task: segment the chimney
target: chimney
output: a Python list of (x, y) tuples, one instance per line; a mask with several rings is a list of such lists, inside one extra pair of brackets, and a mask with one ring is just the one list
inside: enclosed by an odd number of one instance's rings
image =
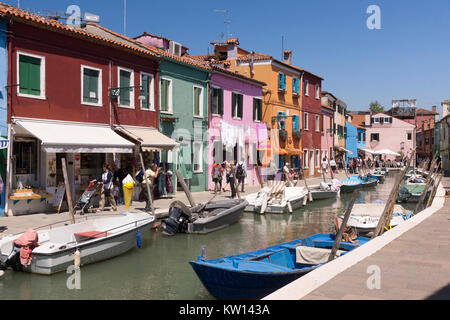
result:
[(290, 65), (292, 64), (292, 50), (284, 50), (283, 52), (283, 56), (284, 62)]
[(237, 38), (230, 38), (226, 40), (227, 48), (227, 59), (236, 59), (237, 57), (237, 51), (239, 44), (239, 39)]
[(449, 114), (449, 112), (450, 98), (448, 101), (444, 101), (441, 103), (442, 107), (442, 116), (443, 118)]
[(436, 113), (437, 113), (437, 107), (436, 106), (432, 106), (432, 111)]

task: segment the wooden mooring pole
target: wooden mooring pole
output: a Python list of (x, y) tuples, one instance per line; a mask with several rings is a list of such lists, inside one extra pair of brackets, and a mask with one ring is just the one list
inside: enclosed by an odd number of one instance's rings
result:
[[(437, 159), (437, 157), (434, 157), (430, 167), (430, 169), (427, 176), (426, 184), (424, 190), (423, 190), (420, 198), (419, 201), (416, 206), (413, 213), (413, 216), (417, 214), (419, 212), (419, 208), (420, 208), (422, 204), (425, 199), (429, 187), (433, 179), (433, 175), (435, 170), (435, 163)], [(430, 195), (431, 197), (431, 193), (430, 191)]]
[(191, 207), (195, 207), (196, 205), (194, 200), (191, 194), (189, 189), (184, 181), (184, 180), (179, 171), (177, 170), (175, 170), (175, 171), (177, 178), (185, 193), (191, 206)]

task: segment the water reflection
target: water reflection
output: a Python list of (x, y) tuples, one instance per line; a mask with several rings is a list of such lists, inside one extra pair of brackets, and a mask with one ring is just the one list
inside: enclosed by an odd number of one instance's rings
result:
[[(115, 258), (81, 268), (81, 290), (68, 290), (66, 284), (69, 274), (61, 273), (50, 276), (46, 276), (8, 271), (0, 281), (0, 298), (5, 299), (198, 299), (213, 299), (198, 279), (188, 262), (200, 255), (201, 246), (205, 245), (208, 258), (220, 257), (263, 248), (268, 246), (318, 233), (327, 233), (333, 231), (333, 219), (338, 215), (342, 215), (351, 198), (351, 194), (343, 194), (340, 198), (313, 202), (291, 214), (276, 215), (272, 214), (264, 215), (245, 213), (240, 222), (220, 231), (205, 235), (178, 234), (174, 236), (165, 236), (153, 230), (142, 235), (142, 249), (136, 248), (125, 254)], [(390, 175), (383, 184), (361, 191), (356, 203), (373, 203), (376, 199), (386, 201), (392, 189), (396, 175)]]

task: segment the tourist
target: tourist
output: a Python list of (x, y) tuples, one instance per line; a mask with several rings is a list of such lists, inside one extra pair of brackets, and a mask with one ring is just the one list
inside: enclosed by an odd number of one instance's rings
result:
[(233, 164), (234, 163), (227, 163), (226, 174), (226, 180), (230, 185), (231, 193), (231, 197), (233, 200), (236, 196), (236, 189), (233, 172), (232, 168)]
[(322, 171), (325, 173), (327, 173), (328, 165), (327, 157), (325, 156), (322, 161)]
[(123, 186), (122, 182), (124, 178), (128, 175), (128, 173), (125, 169), (121, 168), (118, 168), (116, 164), (114, 164), (112, 168), (113, 174), (113, 183), (116, 184), (117, 182), (119, 189), (119, 202), (116, 203), (119, 204), (124, 204)]
[(150, 209), (150, 200), (148, 194), (148, 190), (147, 186), (151, 187), (150, 188), (150, 194), (152, 197), (153, 190), (155, 186), (155, 180), (158, 176), (162, 168), (158, 167), (156, 163), (152, 163), (154, 164), (151, 164), (150, 168), (146, 170), (141, 184), (146, 202), (145, 211), (149, 211)]
[(216, 194), (218, 191), (221, 192), (221, 182), (222, 178), (223, 170), (222, 166), (214, 161), (213, 164), (211, 173), (213, 182), (214, 182), (214, 193)]
[(102, 185), (101, 195), (101, 199), (99, 205), (99, 209), (96, 210), (96, 212), (100, 212), (104, 210), (106, 199), (108, 199), (113, 211), (117, 211), (116, 203), (112, 193), (113, 189), (113, 175), (111, 171), (111, 168), (109, 164), (104, 163), (102, 167), (103, 173), (98, 178), (91, 181), (91, 183), (97, 183)]
[(333, 157), (330, 161), (330, 166), (333, 173), (334, 174), (336, 174), (336, 163)]
[(246, 176), (246, 169), (245, 165), (243, 161), (240, 161), (237, 166), (236, 169), (236, 178), (238, 182), (238, 189), (240, 184), (241, 186), (241, 192), (244, 192), (244, 184)]
[(289, 162), (285, 162), (284, 166), (283, 167), (283, 173), (288, 186), (291, 187), (295, 186), (293, 184), (294, 175), (293, 172), (290, 168), (289, 166)]

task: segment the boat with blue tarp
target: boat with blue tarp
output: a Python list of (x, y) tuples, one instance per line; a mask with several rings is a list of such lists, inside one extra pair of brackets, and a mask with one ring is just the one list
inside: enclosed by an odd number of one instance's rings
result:
[[(315, 269), (326, 263), (336, 238), (334, 234), (318, 234), (272, 246), (262, 249), (236, 255), (207, 260), (205, 256), (199, 256), (197, 260), (189, 262), (197, 275), (210, 294), (218, 299), (259, 299), (264, 297)], [(353, 242), (341, 241), (337, 255), (342, 255), (368, 242), (369, 238), (359, 237)]]
[(340, 190), (342, 193), (350, 193), (357, 189), (362, 187), (362, 183), (363, 183), (362, 179), (358, 176), (351, 176), (341, 181), (341, 185)]

